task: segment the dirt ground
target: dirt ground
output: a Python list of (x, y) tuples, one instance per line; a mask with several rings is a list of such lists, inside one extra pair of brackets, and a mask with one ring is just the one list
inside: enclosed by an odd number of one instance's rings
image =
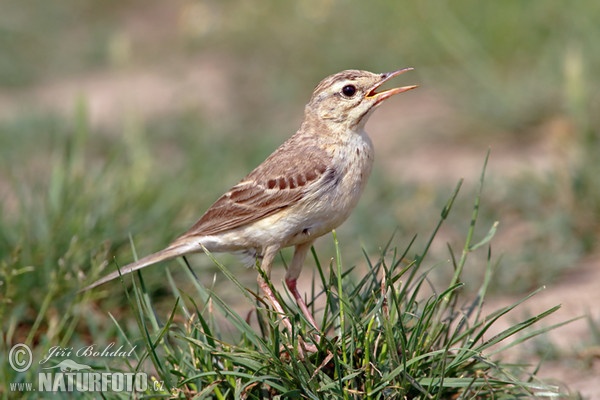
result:
[[(225, 112), (232, 89), (227, 86), (227, 66), (215, 61), (198, 60), (178, 69), (177, 73), (148, 69), (141, 71), (128, 70), (115, 73), (101, 73), (55, 82), (18, 93), (0, 93), (0, 118), (7, 118), (25, 108), (54, 110), (71, 115), (77, 96), (84, 94), (88, 100), (91, 121), (95, 125), (110, 125), (125, 118), (122, 114), (133, 111), (141, 118), (159, 115), (183, 104), (188, 107), (192, 105), (218, 116)], [(418, 148), (409, 142), (403, 157), (390, 157), (391, 153), (385, 151), (386, 131), (390, 124), (404, 123), (413, 131), (424, 130), (433, 120), (438, 124), (452, 123), (451, 107), (438, 101), (434, 93), (422, 90), (418, 95), (413, 96), (410, 103), (396, 99), (385, 105), (370, 121), (369, 131), (378, 150), (378, 162), (395, 170), (412, 171), (402, 176), (433, 181), (450, 178), (455, 179), (480, 169), (485, 150), (477, 149), (470, 151), (464, 146), (453, 148), (446, 143)], [(584, 317), (550, 333), (550, 341), (560, 350), (556, 360), (546, 361), (539, 372), (542, 377), (551, 378), (558, 384), (567, 383), (570, 389), (592, 399), (600, 399), (596, 389), (600, 387), (600, 348), (587, 348), (581, 352), (581, 343), (590, 342), (590, 329)], [(588, 259), (527, 303), (525, 308), (531, 316), (560, 303), (563, 307), (548, 319), (545, 324), (557, 323), (578, 316), (590, 315), (597, 321), (600, 317), (600, 255)], [(517, 151), (509, 147), (494, 148), (489, 170), (490, 175), (513, 174), (525, 169), (543, 172), (551, 163), (544, 149), (552, 148), (552, 142), (533, 144)], [(486, 305), (491, 310), (514, 303), (516, 297), (508, 296), (495, 298)], [(444, 159), (444, 168), (439, 167), (439, 159)], [(186, 90), (191, 87), (200, 87), (204, 90)], [(397, 109), (401, 101), (403, 109)]]

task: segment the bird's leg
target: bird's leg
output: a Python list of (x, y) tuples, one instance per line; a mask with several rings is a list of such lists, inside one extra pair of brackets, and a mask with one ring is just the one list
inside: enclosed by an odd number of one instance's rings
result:
[[(297, 288), (297, 280), (301, 272), (305, 258), (314, 241), (301, 244), (295, 246), (295, 251), (290, 265), (285, 276), (285, 281), (288, 288), (294, 297), (303, 314), (318, 332), (319, 330), (313, 316), (302, 297)], [(318, 341), (320, 339), (317, 335)]]
[[(292, 326), (281, 305), (274, 295), (269, 285), (263, 278), (261, 274), (259, 274), (258, 279), (259, 286), (273, 307), (280, 315), (281, 321), (291, 334), (293, 331)], [(267, 277), (270, 277), (271, 267), (276, 254), (279, 250), (279, 248), (275, 246), (267, 247), (264, 251), (261, 267)], [(301, 358), (303, 358), (305, 352), (316, 353), (318, 350), (316, 346), (311, 344), (305, 343), (301, 337), (298, 337), (299, 343), (298, 350)], [(295, 260), (300, 257), (300, 267), (295, 275), (294, 283), (298, 276), (302, 266), (302, 262), (306, 254), (307, 249), (303, 252), (305, 253), (298, 258), (296, 255), (298, 251), (297, 248), (293, 259)], [(287, 277), (291, 268), (295, 265), (293, 260), (291, 265), (288, 271)], [(303, 301), (304, 308), (307, 312), (309, 311)], [(299, 295), (296, 289), (294, 297), (299, 296)], [(314, 324), (314, 320), (311, 315), (311, 323)], [(318, 342), (321, 338), (317, 336), (316, 338)]]
[[(267, 282), (263, 278), (260, 273), (257, 280), (260, 288), (277, 313), (280, 314), (282, 322), (291, 334), (293, 332), (291, 324), (289, 320), (285, 315), (285, 313), (281, 305), (275, 296)], [(261, 267), (267, 277), (270, 277), (271, 270), (273, 261), (279, 249), (277, 246), (272, 246), (265, 249), (262, 260)]]

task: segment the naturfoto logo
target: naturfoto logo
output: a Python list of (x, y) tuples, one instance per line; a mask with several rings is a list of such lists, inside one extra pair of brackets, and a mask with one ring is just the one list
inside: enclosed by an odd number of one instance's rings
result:
[[(143, 372), (110, 372), (98, 371), (96, 367), (71, 359), (71, 357), (108, 358), (128, 358), (134, 356), (135, 346), (127, 349), (123, 346), (117, 346), (114, 342), (104, 346), (89, 345), (80, 348), (52, 346), (39, 362), (40, 367), (37, 374), (38, 382), (17, 381), (10, 383), (10, 391), (15, 392), (120, 392), (145, 392), (149, 390), (149, 381), (152, 385), (151, 389), (155, 392), (164, 392), (163, 382), (155, 379), (150, 380), (147, 374)], [(32, 366), (33, 354), (27, 345), (20, 343), (11, 348), (9, 356), (9, 365), (17, 372), (25, 372)]]

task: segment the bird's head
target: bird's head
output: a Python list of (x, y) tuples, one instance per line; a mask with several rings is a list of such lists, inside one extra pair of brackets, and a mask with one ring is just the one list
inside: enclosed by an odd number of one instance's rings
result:
[(359, 129), (363, 127), (372, 111), (385, 100), (394, 95), (416, 88), (417, 85), (406, 86), (385, 90), (378, 92), (378, 88), (391, 78), (413, 69), (414, 68), (405, 68), (393, 72), (378, 74), (360, 70), (346, 70), (330, 76), (322, 80), (315, 89), (305, 112), (308, 116), (315, 117), (325, 122), (339, 124), (347, 129)]

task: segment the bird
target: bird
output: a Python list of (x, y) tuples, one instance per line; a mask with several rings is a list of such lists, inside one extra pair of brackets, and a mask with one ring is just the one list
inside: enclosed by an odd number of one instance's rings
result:
[(174, 240), (164, 249), (144, 257), (113, 272), (86, 287), (82, 291), (89, 290), (121, 276), (157, 263), (192, 253), (207, 252), (243, 252), (254, 257), (263, 273), (258, 275), (258, 284), (265, 296), (279, 314), (286, 314), (263, 276), (269, 278), (275, 257), (281, 249), (294, 246), (294, 253), (283, 280), (304, 315), (315, 328), (317, 324), (298, 290), (297, 283), (307, 254), (316, 239), (334, 230), (348, 218), (361, 196), (371, 172), (374, 160), (374, 147), (365, 130), (365, 125), (375, 109), (392, 96), (414, 89), (418, 84), (377, 91), (389, 79), (414, 69), (409, 67), (386, 73), (374, 73), (357, 69), (346, 70), (326, 77), (317, 85), (305, 107), (303, 123), (295, 133), (243, 179), (220, 197), (189, 230)]

